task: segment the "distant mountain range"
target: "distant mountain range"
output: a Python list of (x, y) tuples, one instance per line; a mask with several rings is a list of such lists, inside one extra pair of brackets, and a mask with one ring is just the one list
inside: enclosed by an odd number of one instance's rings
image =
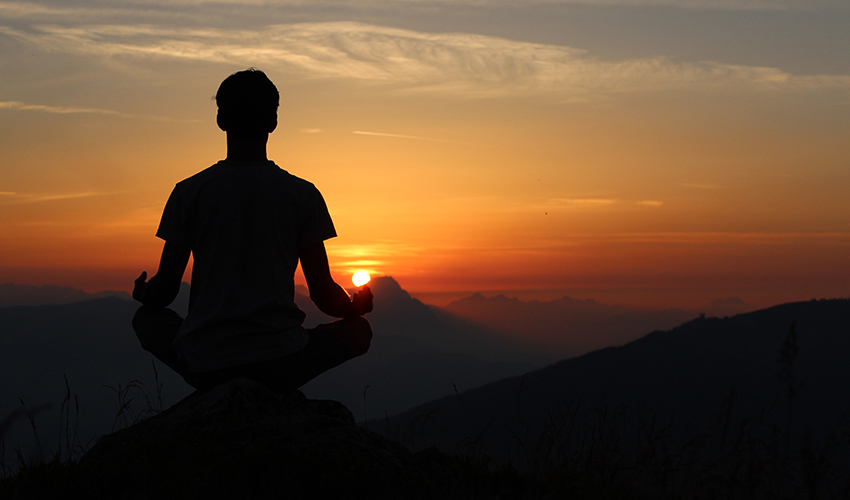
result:
[[(535, 446), (535, 440), (542, 435), (546, 419), (582, 425), (598, 421), (603, 411), (609, 420), (627, 420), (632, 426), (652, 422), (656, 429), (673, 422), (683, 443), (718, 422), (724, 411), (731, 411), (731, 433), (748, 426), (775, 430), (781, 434), (792, 428), (792, 442), (797, 444), (809, 430), (816, 440), (831, 429), (840, 430), (850, 424), (850, 306), (849, 300), (837, 299), (786, 304), (729, 318), (698, 318), (668, 331), (655, 331), (622, 347), (610, 347), (560, 362), (544, 368), (421, 405), (389, 419), (369, 422), (370, 428), (384, 430), (404, 444), (456, 449), (476, 438), (475, 445), (500, 458), (515, 458)], [(793, 425), (789, 428), (789, 401), (793, 401), (790, 416)], [(785, 345), (786, 364), (780, 363)], [(786, 378), (780, 377), (784, 365)]]
[(114, 296), (130, 300), (130, 296), (127, 292), (119, 291), (105, 291), (92, 294), (74, 288), (49, 285), (39, 286), (21, 285), (9, 283), (0, 284), (0, 307), (47, 305), (56, 304), (66, 304), (99, 298)]
[(746, 312), (751, 309), (740, 298), (719, 299), (698, 311), (690, 311), (678, 309), (656, 310), (638, 310), (616, 305), (605, 305), (590, 299), (580, 300), (567, 297), (546, 302), (536, 301), (523, 301), (502, 295), (486, 298), (479, 292), (471, 296), (451, 303), (444, 307), (445, 311), (476, 322), (515, 338), (521, 338), (531, 345), (543, 347), (560, 358), (571, 357), (609, 346), (621, 345), (638, 338), (653, 330), (671, 328), (702, 314), (709, 316), (727, 316)]

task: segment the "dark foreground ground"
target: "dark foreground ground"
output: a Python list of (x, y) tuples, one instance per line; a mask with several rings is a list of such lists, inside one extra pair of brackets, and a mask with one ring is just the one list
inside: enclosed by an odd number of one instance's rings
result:
[(708, 446), (687, 448), (668, 439), (663, 427), (647, 428), (638, 443), (625, 443), (618, 433), (615, 414), (592, 425), (584, 443), (568, 455), (554, 456), (546, 448), (557, 436), (550, 434), (541, 436), (527, 463), (520, 466), (495, 464), (484, 455), (473, 453), (448, 455), (431, 448), (416, 453), (389, 439), (356, 425), (350, 412), (338, 402), (308, 400), (299, 391), (280, 396), (249, 380), (236, 380), (210, 390), (196, 392), (168, 410), (105, 437), (78, 460), (54, 460), (24, 466), (0, 481), (0, 499), (104, 498), (115, 499), (205, 498), (250, 499), (394, 498), (413, 499), (510, 499), (569, 498), (574, 499), (757, 498), (850, 498), (850, 482), (840, 458), (848, 446), (847, 436), (837, 436), (819, 449), (805, 449), (793, 457), (784, 452), (781, 436), (773, 441), (734, 428)]

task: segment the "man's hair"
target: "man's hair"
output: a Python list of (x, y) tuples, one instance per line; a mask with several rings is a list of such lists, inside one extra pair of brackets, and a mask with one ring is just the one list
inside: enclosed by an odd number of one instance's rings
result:
[(223, 130), (239, 134), (269, 133), (275, 128), (277, 121), (277, 111), (279, 104), (279, 92), (269, 78), (262, 71), (252, 68), (231, 75), (222, 82), (215, 97), (218, 108), (218, 125)]

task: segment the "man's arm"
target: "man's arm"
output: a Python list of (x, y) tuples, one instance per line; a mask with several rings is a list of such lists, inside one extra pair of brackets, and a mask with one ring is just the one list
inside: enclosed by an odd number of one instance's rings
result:
[(136, 280), (132, 298), (149, 307), (162, 308), (171, 304), (178, 294), (182, 279), (191, 251), (187, 249), (166, 242), (163, 249), (157, 274), (146, 283), (147, 274), (144, 270)]
[(321, 311), (329, 316), (343, 318), (360, 316), (372, 311), (372, 301), (373, 297), (370, 289), (364, 286), (352, 297), (340, 286), (333, 280), (330, 273), (328, 260), (324, 244), (321, 242), (314, 245), (300, 248), (299, 253), (302, 269), (306, 279), (310, 294), (310, 298)]

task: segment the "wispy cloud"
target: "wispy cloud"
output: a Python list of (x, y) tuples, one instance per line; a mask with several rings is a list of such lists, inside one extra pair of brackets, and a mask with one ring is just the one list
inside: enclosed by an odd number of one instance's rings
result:
[[(850, 233), (840, 232), (827, 233), (821, 232), (799, 233), (739, 232), (647, 232), (643, 233), (574, 234), (570, 235), (571, 240), (568, 244), (572, 246), (576, 242), (613, 243), (663, 243), (694, 244), (701, 245), (711, 243), (781, 244), (795, 242), (805, 243), (814, 242), (821, 244), (836, 244), (844, 246), (850, 243)], [(567, 244), (555, 241), (554, 246)]]
[(391, 240), (381, 240), (368, 244), (335, 244), (328, 247), (328, 253), (332, 258), (334, 271), (350, 274), (357, 270), (364, 269), (371, 273), (373, 277), (377, 274), (383, 274), (395, 267), (395, 263), (400, 259), (420, 256), (426, 250), (410, 243)]
[(379, 257), (392, 257), (418, 255), (424, 249), (408, 242), (397, 241), (393, 240), (380, 240), (376, 242), (368, 244), (334, 244), (328, 248), (328, 254), (338, 258), (344, 259), (361, 260)]
[(480, 205), (491, 207), (487, 211), (497, 210), (506, 213), (528, 213), (547, 214), (577, 212), (591, 212), (599, 210), (609, 210), (617, 207), (622, 204), (620, 200), (604, 198), (552, 198), (539, 202), (535, 202), (531, 203), (519, 201), (509, 202), (505, 200), (488, 200), (488, 203)]
[(672, 61), (662, 57), (601, 61), (582, 50), (569, 47), (523, 42), (466, 33), (427, 33), (349, 22), (274, 25), (255, 30), (194, 29), (138, 25), (35, 26), (30, 31), (0, 26), (0, 33), (27, 41), (45, 50), (107, 58), (178, 59), (241, 65), (250, 64), (283, 72), (298, 73), (305, 77), (346, 79), (374, 85), (384, 85), (399, 91), (443, 92), (479, 97), (499, 95), (544, 94), (567, 100), (578, 100), (627, 92), (674, 90), (744, 90), (764, 92), (836, 89), (850, 90), (850, 75), (793, 75), (775, 68), (731, 65), (714, 62), (686, 63)]
[(90, 192), (58, 193), (54, 194), (31, 194), (11, 192), (0, 192), (0, 195), (4, 195), (4, 198), (0, 199), (0, 203), (5, 204), (16, 204), (33, 203), (72, 199), (85, 198), (104, 195), (106, 193)]
[(33, 111), (38, 111), (61, 114), (77, 114), (79, 113), (88, 114), (122, 115), (117, 111), (105, 109), (68, 107), (31, 104), (18, 101), (0, 101), (0, 109), (13, 109)]
[(504, 211), (509, 212), (555, 213), (572, 212), (590, 212), (598, 210), (627, 210), (632, 209), (636, 206), (652, 207), (656, 208), (664, 205), (664, 201), (654, 200), (628, 200), (609, 198), (551, 198), (542, 203), (530, 204), (515, 203), (511, 204), (500, 203)]
[(699, 246), (713, 244), (752, 245), (764, 246), (797, 244), (827, 246), (850, 246), (850, 233), (844, 232), (822, 233), (818, 232), (804, 233), (738, 232), (709, 232), (691, 231), (674, 232), (571, 233), (567, 239), (539, 239), (528, 245), (508, 247), (491, 246), (480, 250), (493, 249), (497, 251), (522, 251), (559, 254), (579, 246), (603, 246), (629, 244), (667, 244)]
[(127, 118), (133, 118), (158, 121), (169, 121), (194, 122), (199, 120), (183, 120), (160, 116), (142, 115), (120, 112), (115, 110), (96, 108), (83, 108), (77, 107), (55, 106), (36, 104), (30, 104), (18, 101), (0, 101), (0, 109), (9, 109), (25, 111), (33, 111), (58, 114), (91, 114), (108, 115)]
[(369, 11), (395, 9), (418, 5), (434, 8), (449, 8), (464, 6), (474, 6), (479, 8), (498, 7), (517, 7), (539, 5), (568, 5), (572, 4), (610, 6), (666, 6), (693, 9), (730, 10), (800, 10), (820, 8), (841, 8), (847, 5), (841, 0), (381, 0), (299, 0), (140, 0), (124, 5), (107, 7), (102, 4), (94, 4), (90, 7), (51, 6), (44, 3), (20, 2), (0, 2), (0, 13), (5, 17), (17, 18), (38, 16), (77, 15), (83, 14), (94, 16), (112, 15), (116, 12), (185, 9), (203, 7), (231, 8), (243, 10), (247, 8), (287, 8), (300, 9), (315, 8), (326, 9), (336, 7)]
[(609, 206), (617, 203), (617, 200), (612, 199), (590, 198), (558, 198), (556, 199), (551, 199), (547, 202), (547, 206), (556, 207), (594, 207)]
[(679, 185), (684, 187), (691, 188), (708, 190), (712, 190), (721, 189), (722, 186), (714, 184), (710, 184), (688, 183), (680, 183)]
[(79, 12), (81, 9), (74, 9), (38, 4), (30, 2), (10, 2), (0, 1), (0, 15), (3, 19), (38, 18), (46, 16), (61, 16), (66, 17), (75, 12)]
[(445, 139), (432, 138), (417, 136), (397, 134), (376, 132), (358, 131), (353, 131), (352, 134), (375, 136), (395, 138), (418, 140), (426, 141), (441, 142), (458, 142), (454, 141)]

